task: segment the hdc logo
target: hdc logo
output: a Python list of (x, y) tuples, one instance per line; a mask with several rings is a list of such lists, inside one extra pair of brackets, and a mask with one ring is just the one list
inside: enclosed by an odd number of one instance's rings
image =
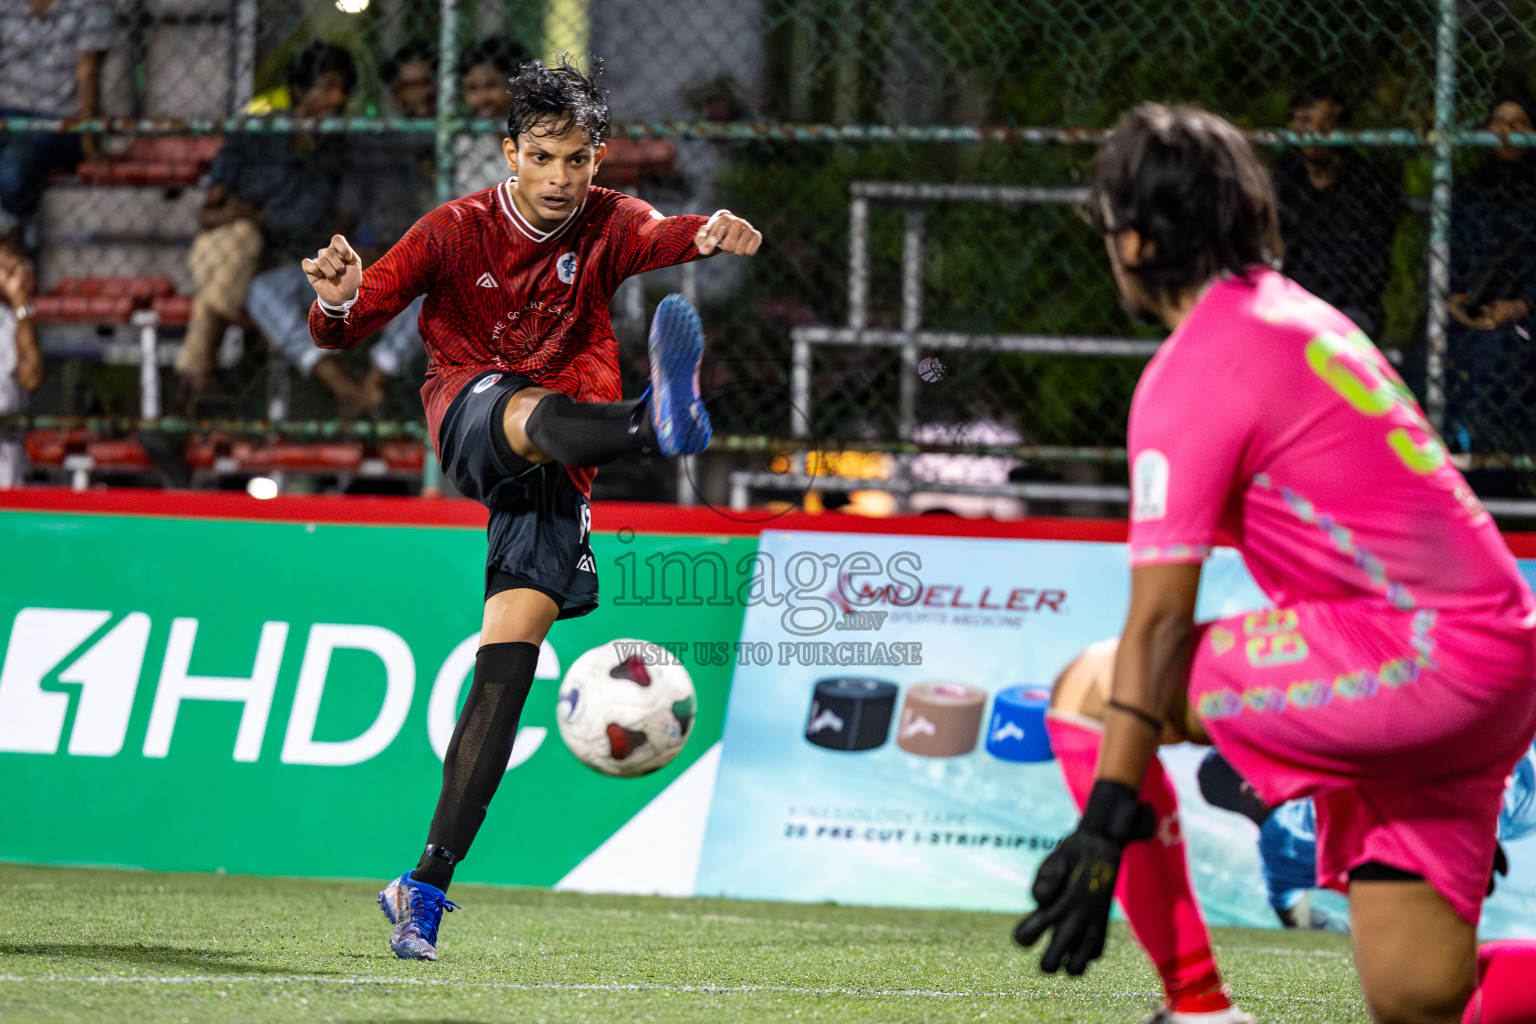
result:
[[(150, 616), (132, 611), (96, 638), (114, 616), (108, 611), (24, 607), (15, 617), (0, 674), (0, 752), (54, 754), (59, 749), (72, 695), (43, 686), (58, 668), (57, 682), (81, 686), (67, 748), (70, 755), (112, 757), (123, 750), (151, 631)], [(416, 661), (406, 641), (393, 631), (374, 625), (315, 623), (309, 629), (280, 756), (282, 763), (336, 766), (359, 764), (378, 755), (394, 741), (406, 721), (415, 695)], [(181, 703), (190, 700), (235, 702), (243, 705), (233, 747), (234, 761), (255, 762), (260, 756), (290, 628), (289, 623), (268, 621), (261, 628), (250, 677), (192, 676), (189, 671), (199, 620), (180, 616), (172, 621), (142, 749), (144, 757), (167, 757)], [(384, 700), (372, 723), (360, 735), (343, 741), (313, 738), (332, 656), (336, 650), (366, 651), (382, 661), (386, 683)], [(427, 736), (439, 759), (444, 755), (454, 727), (460, 692), (473, 666), (480, 635), (476, 632), (455, 646), (436, 673), (427, 708)], [(547, 736), (543, 727), (520, 728), (507, 768), (529, 759)], [(559, 679), (559, 660), (546, 640), (541, 650), (535, 678)]]

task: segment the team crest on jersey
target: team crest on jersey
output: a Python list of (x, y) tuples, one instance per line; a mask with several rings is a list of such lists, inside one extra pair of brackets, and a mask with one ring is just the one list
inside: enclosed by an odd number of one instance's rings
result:
[(558, 277), (560, 281), (568, 285), (573, 283), (578, 269), (578, 258), (575, 252), (569, 251), (559, 257), (556, 267)]
[(1170, 464), (1168, 458), (1160, 450), (1146, 449), (1137, 454), (1132, 467), (1132, 485), (1131, 518), (1133, 522), (1153, 521), (1163, 519), (1167, 513), (1170, 477)]
[(482, 379), (476, 383), (473, 389), (473, 393), (478, 394), (483, 393), (498, 382), (503, 375), (499, 373), (494, 373)]

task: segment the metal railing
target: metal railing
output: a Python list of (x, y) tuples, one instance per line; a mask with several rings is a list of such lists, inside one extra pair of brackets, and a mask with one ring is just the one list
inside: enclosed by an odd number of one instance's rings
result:
[[(1042, 501), (1040, 488), (1120, 487), (1124, 472), (1121, 427), (1137, 365), (1157, 344), (1121, 319), (1097, 240), (1065, 210), (1082, 200), (1084, 172), (1118, 112), (1138, 99), (1192, 98), (1232, 117), (1266, 156), (1331, 146), (1385, 166), (1399, 199), (1383, 344), (1398, 360), (1462, 463), (1509, 501), (1536, 495), (1527, 406), (1536, 401), (1536, 359), (1513, 359), (1486, 401), (1494, 424), (1464, 426), (1468, 394), (1482, 385), (1452, 310), (1465, 217), (1460, 189), (1492, 149), (1536, 147), (1536, 134), (1497, 135), (1482, 128), (1505, 65), (1536, 55), (1536, 4), (1465, 7), (1452, 0), (1258, 0), (1242, 6), (1131, 0), (1090, 17), (1080, 4), (1030, 0), (920, 1), (878, 16), (854, 0), (762, 0), (724, 10), (703, 0), (562, 0), (534, 12), (506, 1), (380, 0), (359, 16), (293, 0), (215, 0), (179, 27), (155, 21), (178, 4), (124, 0), (102, 80), (113, 84), (95, 120), (45, 116), (0, 118), (0, 133), (63, 132), (122, 140), (149, 136), (312, 132), (354, 140), (387, 132), (431, 141), (434, 198), (453, 197), (459, 139), (500, 129), (458, 101), (464, 55), (484, 36), (512, 38), (539, 58), (570, 42), (610, 55), (615, 138), (675, 141), (677, 172), (639, 187), (668, 213), (730, 206), (764, 227), (765, 250), (747, 264), (723, 261), (624, 288), (617, 300), (628, 390), (637, 390), (644, 368), (632, 356), (650, 302), (678, 287), (696, 296), (712, 336), (704, 388), (735, 396), (717, 415), (716, 458), (758, 481), (772, 453), (872, 445), (895, 455), (894, 489), (906, 488), (911, 456), (964, 449), (922, 432), (925, 424), (961, 422), (974, 403), (1019, 435), (992, 447), (1040, 469), (1040, 479), (1011, 481)], [(42, 414), (110, 413), (94, 423), (173, 423), (159, 373), (176, 331), (140, 309), (100, 347), (125, 374), (112, 395), (88, 372), (92, 402), (79, 401), (80, 386), (46, 386), (35, 408)], [(248, 116), (282, 81), (285, 58), (313, 37), (343, 44), (356, 56), (360, 83), (345, 117)], [(276, 413), (311, 421), (329, 415), (322, 392), (280, 367), (268, 374), (259, 346), (250, 347), (225, 382), (239, 389), (214, 418), (277, 434)], [(1316, 136), (1284, 129), (1286, 91), (1318, 74), (1339, 80), (1358, 99), (1357, 124)], [(407, 117), (391, 104), (384, 59), (405, 42), (435, 46), (436, 113)], [(129, 240), (103, 234), (69, 239), (43, 277), (114, 272), (102, 253)], [(705, 55), (685, 68), (629, 58), (660, 45)], [(412, 382), (398, 381), (384, 420), (415, 414)], [(1066, 465), (1101, 465), (1100, 483), (1064, 478)], [(925, 381), (920, 365), (926, 355), (945, 363), (944, 383)], [(77, 194), (110, 213), (112, 193)]]

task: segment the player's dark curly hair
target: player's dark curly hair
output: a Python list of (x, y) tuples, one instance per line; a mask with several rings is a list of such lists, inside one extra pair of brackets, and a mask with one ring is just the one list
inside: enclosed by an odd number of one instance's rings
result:
[(1276, 202), (1270, 177), (1238, 130), (1219, 116), (1195, 107), (1142, 103), (1123, 116), (1095, 162), (1088, 211), (1091, 222), (1104, 234), (1134, 228), (1151, 249), (1139, 265), (1125, 268), (1158, 302), (1172, 302), (1221, 273), (1241, 274), (1256, 264), (1273, 265), (1281, 250)]
[(595, 58), (591, 61), (591, 73), (585, 72), (564, 52), (556, 57), (556, 66), (551, 68), (536, 59), (523, 64), (510, 81), (513, 106), (507, 122), (508, 136), (517, 143), (522, 134), (536, 128), (539, 134), (560, 135), (575, 127), (585, 131), (594, 147), (604, 144), (609, 136), (609, 111), (606, 92), (596, 86), (594, 79), (601, 73), (601, 61)]

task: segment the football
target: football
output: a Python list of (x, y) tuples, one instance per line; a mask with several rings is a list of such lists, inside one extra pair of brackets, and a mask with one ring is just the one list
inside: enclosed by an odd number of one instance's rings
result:
[(588, 650), (572, 663), (561, 684), (557, 708), (557, 721), (562, 740), (580, 762), (609, 776), (631, 777), (647, 774), (673, 761), (686, 742), (695, 718), (696, 700), (692, 679), (679, 661), (661, 646), (637, 640), (618, 639)]

